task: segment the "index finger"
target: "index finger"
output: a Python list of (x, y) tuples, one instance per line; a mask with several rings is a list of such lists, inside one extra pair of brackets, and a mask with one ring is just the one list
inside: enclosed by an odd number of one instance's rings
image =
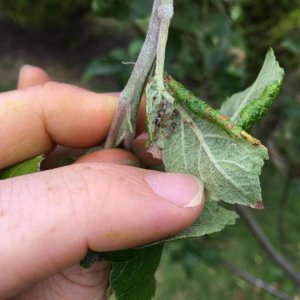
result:
[(111, 124), (116, 108), (118, 100), (118, 96), (111, 94), (99, 94), (82, 89), (71, 85), (54, 82), (48, 82), (43, 85), (33, 87), (23, 90), (7, 92), (0, 95), (0, 117), (1, 121), (0, 132), (0, 169), (34, 156), (44, 153), (48, 153), (58, 144), (70, 147), (79, 148), (89, 147), (100, 143), (105, 139)]

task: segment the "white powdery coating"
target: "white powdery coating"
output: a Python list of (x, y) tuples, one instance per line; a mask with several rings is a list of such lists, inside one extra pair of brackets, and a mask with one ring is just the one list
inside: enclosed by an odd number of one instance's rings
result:
[(158, 18), (161, 20), (165, 20), (166, 19), (170, 20), (173, 16), (174, 12), (173, 4), (163, 4), (159, 6), (158, 14)]
[(163, 157), (166, 171), (188, 173), (197, 177), (205, 183), (207, 201), (222, 201), (233, 204), (236, 203), (246, 205), (253, 207), (261, 200), (261, 192), (259, 178), (263, 164), (263, 160), (268, 158), (266, 149), (262, 146), (254, 146), (243, 140), (236, 140), (230, 137), (225, 131), (213, 124), (203, 119), (197, 118), (180, 108), (178, 108), (180, 115), (180, 125), (175, 130), (174, 134), (164, 142)]

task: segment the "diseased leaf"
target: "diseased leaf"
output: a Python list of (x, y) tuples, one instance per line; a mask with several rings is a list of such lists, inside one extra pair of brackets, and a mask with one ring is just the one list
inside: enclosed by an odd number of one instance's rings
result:
[(223, 230), (227, 225), (234, 225), (236, 220), (238, 216), (234, 211), (230, 211), (222, 207), (217, 204), (212, 202), (208, 202), (205, 207), (205, 208), (201, 214), (201, 217), (191, 226), (180, 233), (172, 237), (167, 240), (168, 241), (186, 238), (194, 238), (202, 236)]
[(205, 120), (197, 118), (193, 116), (182, 108), (178, 107), (180, 115), (178, 118), (178, 126), (170, 138), (166, 140), (163, 155), (163, 160), (167, 171), (189, 173), (201, 179), (205, 184), (205, 189), (207, 201), (222, 201), (233, 204), (237, 203), (254, 207), (261, 201), (261, 192), (259, 178), (263, 164), (263, 160), (268, 158), (266, 147), (260, 146), (254, 146), (243, 140), (237, 140), (232, 138), (217, 126)]
[[(204, 181), (207, 201), (222, 201), (233, 204), (235, 203), (247, 205), (253, 207), (261, 206), (261, 192), (259, 178), (264, 161), (268, 156), (265, 146), (250, 145), (247, 141), (234, 139), (216, 125), (204, 119), (198, 117), (187, 111), (177, 103), (175, 99), (173, 105), (170, 101), (170, 96), (157, 91), (157, 87), (155, 81), (147, 86), (147, 101), (148, 127), (152, 133), (149, 137), (150, 142), (148, 147), (149, 151), (157, 157), (162, 157), (166, 171), (175, 172), (181, 172), (191, 174), (199, 178)], [(162, 115), (159, 125), (157, 122), (157, 115)], [(163, 108), (164, 113), (160, 113)]]
[(36, 157), (17, 164), (13, 166), (3, 169), (0, 174), (0, 179), (6, 179), (18, 176), (20, 176), (33, 173), (40, 171), (40, 167), (42, 160), (43, 162), (44, 156), (42, 155)]
[(122, 261), (122, 250), (117, 253), (112, 252), (105, 255), (105, 259), (112, 261), (112, 270), (110, 276), (110, 284), (114, 294), (115, 299), (122, 300), (150, 300), (154, 296), (156, 284), (154, 275), (160, 261), (163, 245), (162, 244), (152, 246), (138, 249), (124, 251), (124, 261)]
[(201, 214), (201, 217), (196, 220), (197, 221), (192, 225), (183, 231), (174, 236), (168, 238), (154, 243), (152, 244), (159, 244), (157, 243), (172, 241), (182, 239), (191, 238), (195, 238), (203, 236), (207, 234), (218, 232), (224, 229), (228, 225), (234, 225), (238, 215), (233, 211), (228, 210), (220, 206), (216, 203), (212, 202), (207, 202), (204, 209)]
[(284, 70), (280, 67), (272, 49), (270, 49), (267, 54), (261, 70), (257, 78), (253, 84), (245, 90), (235, 94), (228, 98), (222, 105), (220, 109), (222, 113), (231, 118), (231, 120), (235, 122), (242, 127), (249, 130), (258, 121), (263, 117), (270, 108), (278, 94), (284, 77)]

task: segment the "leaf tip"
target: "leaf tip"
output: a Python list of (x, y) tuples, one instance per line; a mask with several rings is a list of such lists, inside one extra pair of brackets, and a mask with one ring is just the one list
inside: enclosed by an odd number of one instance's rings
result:
[(147, 150), (147, 152), (151, 153), (154, 158), (158, 159), (162, 159), (163, 155), (163, 153), (162, 149), (156, 146), (150, 145), (149, 145), (146, 150)]
[(258, 200), (254, 206), (251, 206), (256, 209), (261, 210), (265, 209), (265, 208), (261, 200), (259, 200), (259, 202)]

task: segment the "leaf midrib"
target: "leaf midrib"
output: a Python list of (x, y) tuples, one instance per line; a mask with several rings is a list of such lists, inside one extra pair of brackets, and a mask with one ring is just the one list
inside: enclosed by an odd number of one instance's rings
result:
[[(210, 161), (215, 167), (222, 176), (233, 185), (235, 189), (247, 199), (249, 200), (247, 194), (241, 189), (239, 187), (232, 179), (232, 178), (227, 175), (223, 170), (216, 160), (214, 158), (208, 146), (205, 142), (202, 132), (198, 129), (197, 125), (191, 117), (187, 114), (183, 108), (179, 107), (178, 108), (178, 109), (182, 117), (182, 118), (186, 120), (188, 124), (192, 124), (191, 128), (195, 134), (195, 135), (199, 141), (200, 145), (201, 146), (208, 157)], [(251, 198), (250, 201), (251, 203)]]

